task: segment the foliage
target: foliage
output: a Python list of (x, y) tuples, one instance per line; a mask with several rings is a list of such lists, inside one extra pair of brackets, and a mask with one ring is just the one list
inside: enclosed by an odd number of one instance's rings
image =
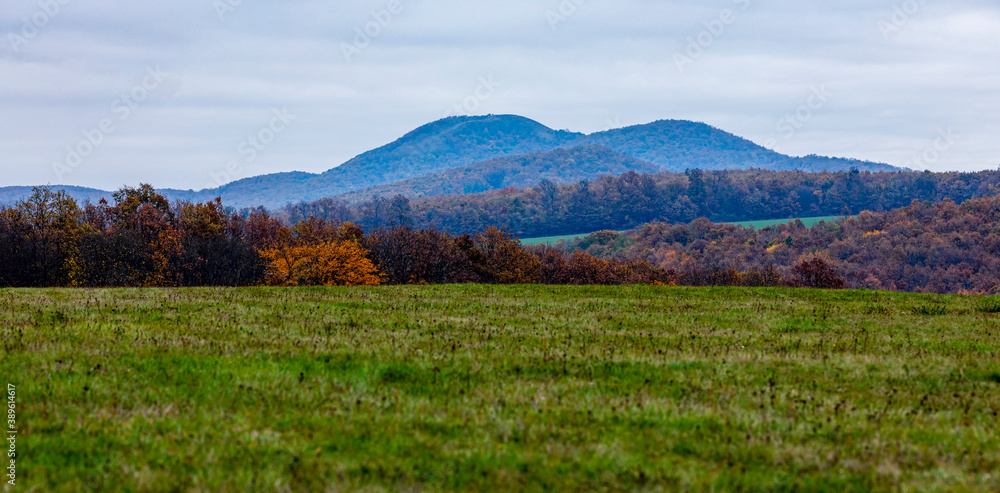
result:
[(342, 195), (336, 198), (349, 202), (359, 202), (377, 196), (405, 196), (410, 198), (424, 196), (476, 193), (513, 187), (524, 188), (546, 183), (551, 187), (560, 184), (574, 183), (586, 179), (594, 180), (602, 176), (617, 176), (629, 171), (644, 173), (655, 173), (662, 170), (657, 166), (595, 145), (568, 149), (558, 149), (546, 152), (500, 158), (432, 174), (395, 182)]
[[(946, 293), (968, 292), (986, 295), (1000, 291), (1000, 196), (970, 200), (960, 206), (950, 201), (935, 204), (915, 202), (909, 206), (884, 213), (863, 212), (855, 217), (835, 223), (824, 223), (809, 229), (797, 222), (755, 230), (697, 220), (688, 225), (650, 223), (633, 234), (635, 245), (609, 254), (619, 258), (644, 258), (658, 266), (678, 273), (680, 284), (695, 284), (688, 279), (691, 274), (710, 269), (741, 272), (773, 269), (793, 284), (827, 288), (841, 287), (839, 277), (850, 288)], [(822, 264), (803, 265), (801, 261), (821, 257)]]
[(793, 268), (794, 278), (793, 282), (798, 286), (814, 288), (829, 289), (844, 289), (846, 286), (846, 282), (828, 262), (822, 258), (818, 257), (814, 257), (811, 259), (805, 259), (801, 261)]
[[(492, 226), (474, 234), (454, 235), (434, 229), (420, 229), (409, 225), (410, 203), (403, 197), (381, 200), (365, 214), (378, 217), (383, 226), (366, 232), (354, 223), (309, 216), (288, 227), (262, 209), (236, 214), (219, 200), (200, 204), (178, 202), (172, 205), (148, 185), (117, 192), (115, 203), (86, 204), (82, 211), (69, 196), (40, 188), (30, 200), (0, 211), (0, 286), (203, 286), (292, 285), (484, 283), (491, 284), (668, 284), (702, 286), (796, 286), (979, 294), (1000, 293), (1000, 197), (971, 199), (960, 206), (948, 200), (937, 204), (913, 202), (910, 206), (884, 213), (863, 212), (854, 217), (809, 228), (799, 220), (755, 230), (697, 219), (688, 224), (650, 223), (632, 233), (601, 231), (555, 247), (525, 247), (510, 231)], [(636, 197), (650, 182), (648, 176), (622, 176), (636, 186), (625, 195)], [(712, 182), (707, 173), (692, 171), (686, 176), (695, 182)], [(554, 183), (541, 187), (555, 194)], [(335, 210), (332, 203), (322, 209)]]
[(408, 227), (400, 227), (375, 231), (366, 237), (365, 244), (370, 253), (370, 257), (384, 275), (388, 284), (440, 284), (474, 282), (480, 280), (469, 259), (467, 252), (459, 248), (456, 238), (436, 230), (418, 230)]
[(73, 199), (63, 192), (56, 192), (43, 188), (36, 188), (32, 196), (15, 207), (0, 209), (0, 285), (38, 286), (59, 285), (74, 286), (80, 282), (80, 268), (77, 257), (80, 240), (88, 230), (81, 222), (82, 212)]
[(537, 283), (542, 281), (541, 263), (539, 259), (521, 247), (520, 242), (505, 232), (495, 227), (491, 227), (473, 237), (466, 236), (459, 239), (458, 244), (459, 248), (467, 254), (474, 269), (482, 282), (493, 284), (514, 284)]
[[(862, 172), (810, 173), (756, 170), (734, 171), (702, 171), (693, 169), (685, 173), (640, 174), (633, 172), (565, 185), (544, 181), (530, 188), (515, 190), (505, 189), (481, 193), (411, 198), (406, 205), (408, 223), (419, 229), (434, 228), (454, 234), (474, 234), (496, 225), (524, 238), (570, 235), (599, 230), (627, 230), (651, 222), (689, 223), (701, 216), (720, 223), (752, 221), (781, 220), (794, 217), (851, 216), (864, 211), (883, 212), (910, 205), (913, 200), (936, 203), (946, 200), (962, 203), (970, 199), (996, 196), (1000, 187), (1000, 170), (972, 173), (878, 173)], [(300, 204), (275, 212), (276, 216), (293, 223), (312, 215), (324, 219), (355, 222), (369, 229), (386, 226), (388, 213), (374, 214), (372, 210), (385, 210), (385, 199), (378, 198), (353, 205), (337, 199), (328, 199), (315, 204)], [(425, 193), (413, 190), (390, 188), (386, 192), (406, 194)], [(407, 200), (402, 196), (395, 196), (395, 201)]]
[[(263, 265), (254, 245), (243, 236), (251, 237), (247, 220), (224, 210), (220, 201), (203, 204), (177, 203), (174, 207), (148, 184), (135, 188), (124, 188), (115, 194), (114, 206), (103, 200), (80, 209), (74, 200), (64, 193), (42, 188), (36, 189), (32, 197), (13, 208), (0, 208), (0, 282), (0, 286), (142, 286), (251, 285), (260, 283), (263, 278)], [(260, 218), (253, 215), (248, 223), (257, 224)]]
[(268, 247), (261, 250), (260, 254), (267, 263), (266, 283), (273, 286), (374, 286), (382, 283), (376, 268), (368, 257), (368, 253), (362, 245), (363, 230), (351, 223), (334, 223), (310, 218), (296, 224), (294, 228), (278, 230), (278, 239)]

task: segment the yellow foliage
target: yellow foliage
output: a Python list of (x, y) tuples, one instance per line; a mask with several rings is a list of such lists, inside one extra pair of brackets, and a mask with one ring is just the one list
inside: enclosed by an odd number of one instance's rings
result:
[(875, 236), (879, 236), (885, 234), (885, 232), (880, 230), (875, 230), (875, 231), (864, 233), (864, 237), (866, 238)]
[(375, 286), (382, 283), (375, 266), (366, 256), (366, 250), (355, 240), (343, 240), (341, 241), (327, 241), (314, 244), (278, 247), (262, 250), (261, 254), (269, 263), (266, 281), (268, 285), (278, 286), (322, 285), (327, 286)]
[(781, 246), (783, 245), (782, 243), (779, 243), (772, 245), (767, 248), (767, 252), (770, 253), (774, 252), (776, 250)]
[(989, 294), (984, 291), (977, 291), (965, 289), (961, 289), (956, 294), (960, 296), (968, 296), (970, 297), (987, 295)]

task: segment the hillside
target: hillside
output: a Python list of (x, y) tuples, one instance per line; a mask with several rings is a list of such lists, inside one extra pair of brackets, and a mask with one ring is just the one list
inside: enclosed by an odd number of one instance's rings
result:
[[(685, 223), (704, 216), (716, 222), (737, 222), (808, 217), (853, 215), (865, 210), (884, 211), (910, 205), (914, 200), (936, 202), (949, 199), (959, 204), (970, 199), (1000, 195), (1000, 171), (985, 171), (973, 173), (873, 173), (865, 172), (805, 173), (796, 171), (724, 170), (686, 173), (661, 172), (649, 175), (632, 172), (548, 188), (536, 186), (515, 191), (499, 190), (477, 193), (416, 197), (404, 207), (414, 226), (425, 228), (431, 227), (459, 234), (480, 231), (492, 225), (501, 225), (524, 238), (555, 236), (602, 230), (625, 230), (653, 221)], [(370, 229), (385, 226), (378, 220), (400, 213), (387, 211), (389, 200), (344, 204), (328, 201), (298, 204), (275, 213), (289, 221), (313, 216), (334, 220), (349, 220)]]
[[(160, 190), (172, 199), (206, 201), (220, 195), (226, 203), (238, 208), (262, 206), (271, 208), (338, 195), (438, 173), (500, 158), (595, 145), (606, 147), (618, 153), (674, 171), (696, 168), (708, 170), (758, 168), (762, 169), (812, 171), (826, 170), (837, 171), (853, 167), (873, 171), (899, 171), (890, 165), (855, 160), (809, 156), (803, 158), (789, 157), (761, 147), (747, 140), (702, 123), (668, 120), (587, 135), (566, 131), (556, 131), (528, 118), (512, 115), (489, 115), (446, 118), (417, 128), (391, 143), (364, 153), (321, 174), (298, 172), (270, 174), (239, 180), (218, 188), (199, 191), (183, 190)], [(30, 187), (0, 187), (0, 203), (9, 203), (26, 198), (30, 193)], [(57, 185), (79, 199), (111, 196), (107, 191)], [(620, 169), (621, 157), (609, 155), (609, 163), (589, 163), (594, 168)], [(529, 183), (525, 175), (518, 183)], [(539, 182), (545, 177), (537, 176), (532, 182)], [(473, 189), (483, 188), (472, 184)]]
[(889, 165), (849, 159), (814, 156), (790, 157), (762, 147), (748, 140), (703, 123), (677, 120), (663, 120), (657, 122), (601, 132), (581, 137), (569, 145), (601, 145), (621, 153), (659, 165), (666, 170), (679, 172), (696, 168), (705, 170), (740, 169), (756, 168), (774, 170), (795, 170), (811, 172), (848, 170), (852, 167), (872, 171), (896, 171), (900, 169)]
[(848, 288), (942, 293), (1000, 294), (1000, 196), (971, 198), (960, 205), (948, 200), (937, 202), (914, 202), (908, 206), (879, 213), (864, 211), (854, 217), (809, 228), (800, 222), (786, 223), (760, 229), (750, 229), (732, 225), (718, 225), (701, 218), (689, 224), (650, 223), (630, 234), (630, 241), (618, 242), (629, 246), (613, 252), (601, 246), (588, 245), (585, 250), (592, 255), (618, 255), (630, 258), (643, 258), (679, 274), (683, 284), (729, 283), (710, 271), (764, 271), (770, 269), (783, 276), (788, 276), (802, 259), (817, 257), (831, 265), (836, 274), (843, 277)]
[(556, 184), (565, 184), (594, 179), (603, 175), (617, 176), (629, 171), (644, 173), (654, 173), (661, 170), (656, 165), (617, 153), (605, 147), (595, 146), (586, 146), (572, 149), (559, 149), (547, 152), (495, 159), (459, 168), (342, 195), (338, 197), (349, 202), (355, 202), (368, 199), (374, 196), (390, 196), (401, 195), (409, 197), (475, 193), (511, 187), (524, 188), (538, 185), (542, 180), (548, 180)]
[(211, 193), (222, 196), (226, 202), (241, 207), (260, 205), (270, 208), (282, 206), (290, 202), (318, 199), (416, 177), (420, 177), (454, 168), (501, 157), (526, 154), (550, 150), (575, 139), (582, 135), (553, 130), (527, 118), (512, 116), (488, 116), (484, 117), (451, 117), (422, 126), (389, 144), (362, 154), (337, 167), (318, 175), (303, 173), (259, 176), (230, 183)]

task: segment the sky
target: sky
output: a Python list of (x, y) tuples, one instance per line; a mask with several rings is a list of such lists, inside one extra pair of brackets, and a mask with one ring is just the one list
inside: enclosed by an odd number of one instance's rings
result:
[(292, 171), (323, 172), (367, 150), (389, 143), (422, 124), (452, 115), (519, 114), (553, 128), (587, 133), (666, 119), (702, 121), (786, 154), (850, 157), (933, 171), (997, 169), (1000, 161), (1000, 3), (994, 1), (844, 0), (830, 3), (787, 0), (387, 0), (367, 1), (261, 0), (182, 0), (139, 2), (96, 0), (5, 0), (0, 26), (0, 186), (62, 184), (111, 189), (148, 182), (159, 188), (202, 189), (261, 174)]

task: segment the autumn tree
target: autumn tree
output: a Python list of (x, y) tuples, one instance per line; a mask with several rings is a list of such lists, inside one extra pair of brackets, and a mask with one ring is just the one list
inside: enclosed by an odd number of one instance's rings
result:
[(176, 258), (173, 267), (178, 273), (176, 277), (181, 286), (239, 286), (257, 284), (263, 282), (266, 266), (265, 261), (251, 242), (245, 238), (247, 230), (246, 221), (240, 216), (227, 212), (222, 205), (221, 198), (202, 204), (182, 204), (177, 211), (177, 227), (182, 237), (182, 254)]
[(454, 237), (433, 229), (418, 230), (408, 227), (397, 227), (373, 232), (365, 238), (365, 245), (369, 252), (369, 256), (385, 276), (386, 282), (390, 284), (434, 284), (474, 282), (478, 279), (465, 252), (459, 248)]
[(470, 260), (473, 269), (478, 275), (481, 282), (496, 284), (516, 284), (541, 282), (542, 278), (541, 260), (521, 247), (520, 241), (503, 231), (495, 227), (491, 227), (473, 237), (465, 236), (458, 239), (456, 243), (460, 249), (464, 251)]
[(12, 209), (6, 209), (0, 212), (0, 285), (17, 286), (74, 286), (79, 282), (80, 270), (76, 260), (80, 242), (87, 229), (81, 222), (82, 212), (74, 199), (62, 191), (56, 192), (44, 187), (34, 188), (29, 199), (20, 202)]
[(0, 210), (0, 285), (17, 286), (72, 286), (78, 284), (80, 273), (77, 257), (80, 242), (87, 229), (81, 222), (82, 212), (73, 198), (62, 191), (56, 192), (44, 187), (34, 188), (31, 197), (18, 203), (15, 208)]
[(367, 253), (360, 241), (361, 230), (349, 222), (332, 229), (325, 221), (315, 220), (299, 223), (291, 234), (279, 240), (275, 245), (260, 252), (268, 264), (266, 279), (267, 284), (274, 286), (372, 286), (382, 284), (376, 266), (367, 258)]

